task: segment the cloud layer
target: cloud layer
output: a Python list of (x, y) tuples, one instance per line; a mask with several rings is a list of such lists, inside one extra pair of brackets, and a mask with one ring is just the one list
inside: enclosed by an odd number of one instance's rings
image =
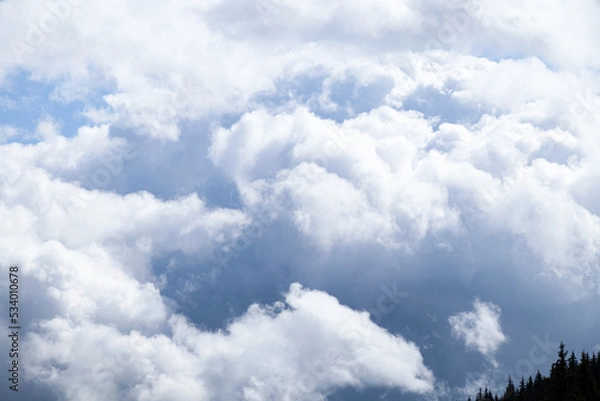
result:
[[(187, 0), (166, 6), (159, 2), (54, 0), (47, 2), (4, 0), (0, 6), (0, 136), (0, 222), (0, 265), (21, 265), (26, 313), (27, 382), (52, 389), (57, 399), (138, 399), (309, 400), (335, 396), (346, 386), (359, 392), (374, 387), (444, 399), (465, 379), (454, 374), (480, 365), (468, 355), (444, 353), (457, 338), (501, 367), (497, 351), (507, 338), (528, 338), (554, 326), (559, 335), (589, 350), (587, 334), (598, 331), (597, 297), (600, 293), (600, 172), (598, 48), (600, 6), (593, 0), (495, 3), (488, 1), (368, 1)], [(376, 308), (382, 285), (394, 282), (409, 294), (385, 313)], [(585, 323), (573, 317), (571, 333), (550, 312), (554, 307), (585, 312)], [(473, 311), (455, 313), (477, 296), (494, 302), (474, 301)], [(519, 361), (519, 345), (505, 344), (507, 354)]]

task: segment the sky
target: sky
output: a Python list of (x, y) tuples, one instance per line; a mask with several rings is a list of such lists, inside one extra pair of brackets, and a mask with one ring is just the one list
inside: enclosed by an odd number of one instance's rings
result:
[(8, 388), (10, 336), (0, 335), (3, 375), (0, 396), (8, 400), (268, 401), (465, 400), (483, 386), (501, 393), (508, 379), (548, 372), (561, 340), (574, 352), (600, 350), (600, 112), (600, 3), (595, 0), (504, 0), (396, 0), (392, 1), (184, 0), (173, 2), (126, 0), (1, 0), (0, 13), (0, 253), (1, 332), (9, 333), (9, 266), (19, 267), (19, 393)]

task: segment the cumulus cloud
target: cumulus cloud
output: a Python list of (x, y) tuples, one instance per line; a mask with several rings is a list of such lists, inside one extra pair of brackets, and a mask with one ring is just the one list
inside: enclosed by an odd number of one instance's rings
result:
[(231, 128), (215, 130), (209, 156), (213, 162), (235, 181), (247, 208), (257, 214), (268, 212), (289, 220), (302, 234), (326, 250), (333, 245), (372, 241), (387, 247), (412, 251), (429, 238), (435, 237), (439, 246), (450, 249), (455, 238), (479, 230), (509, 233), (521, 237), (534, 255), (542, 261), (545, 268), (535, 274), (555, 273), (568, 279), (570, 288), (591, 289), (595, 285), (586, 279), (595, 268), (600, 249), (597, 232), (600, 228), (600, 221), (589, 203), (579, 202), (573, 195), (576, 178), (590, 168), (578, 134), (558, 127), (545, 128), (511, 114), (499, 117), (484, 115), (475, 123), (443, 123), (434, 129), (435, 120), (413, 111), (400, 111), (388, 106), (382, 106), (340, 123), (320, 117), (301, 107), (290, 112), (273, 115), (261, 110), (245, 114)]
[(419, 151), (433, 134), (429, 123), (417, 113), (397, 111), (387, 106), (339, 124), (318, 117), (304, 109), (298, 109), (292, 114), (271, 116), (262, 111), (246, 115), (230, 129), (216, 132), (210, 154), (213, 161), (235, 179), (248, 206), (252, 208), (270, 208), (272, 204), (286, 204), (285, 210), (298, 229), (327, 250), (332, 244), (369, 240), (392, 246), (402, 246), (408, 248), (431, 232), (453, 231), (459, 221), (457, 211), (447, 205), (446, 190), (423, 176), (418, 161)]
[[(3, 195), (2, 205), (8, 213), (13, 212), (35, 219), (35, 224), (23, 228), (32, 232), (28, 233), (43, 242), (54, 240), (76, 249), (93, 243), (104, 246), (108, 243), (130, 245), (146, 237), (149, 255), (176, 249), (189, 253), (211, 253), (211, 241), (233, 239), (237, 231), (248, 221), (243, 213), (237, 210), (219, 209), (210, 210), (195, 194), (168, 201), (162, 201), (150, 194), (142, 192), (123, 196), (102, 190), (104, 181), (112, 179), (119, 174), (122, 153), (115, 151), (110, 139), (102, 136), (102, 128), (85, 130), (71, 141), (63, 137), (51, 138), (36, 145), (11, 144), (2, 149), (4, 163), (1, 175), (6, 178), (1, 187)], [(67, 175), (68, 171), (78, 168), (89, 158), (105, 161), (94, 169), (81, 169), (91, 188), (85, 189), (75, 183), (64, 182), (51, 175)], [(104, 139), (108, 145), (103, 149), (101, 144)], [(21, 260), (27, 253), (23, 252), (17, 259)]]
[[(598, 65), (600, 58), (598, 51), (593, 49), (590, 39), (599, 34), (598, 27), (591, 23), (593, 16), (600, 15), (600, 8), (596, 2), (587, 0), (582, 0), (570, 7), (563, 7), (558, 1), (548, 4), (538, 1), (532, 1), (525, 4), (516, 2), (509, 2), (501, 4), (493, 4), (489, 1), (479, 2), (473, 2), (467, 6), (487, 31), (486, 40), (493, 41), (498, 52), (504, 54), (517, 50), (524, 54), (536, 54), (546, 59), (553, 64), (566, 68), (576, 68), (584, 66)], [(540, 8), (545, 7), (544, 12), (540, 14)]]
[[(37, 289), (30, 300), (41, 315), (30, 315), (30, 319), (41, 319), (44, 314), (65, 316), (77, 322), (89, 319), (122, 328), (129, 327), (155, 328), (165, 320), (169, 308), (163, 302), (158, 286), (161, 280), (150, 267), (152, 258), (169, 251), (178, 251), (195, 256), (198, 261), (212, 260), (213, 245), (236, 239), (248, 220), (241, 211), (208, 207), (195, 194), (169, 201), (163, 201), (146, 192), (124, 195), (104, 191), (100, 188), (85, 189), (78, 185), (60, 180), (57, 176), (66, 176), (90, 159), (101, 159), (111, 163), (106, 166), (99, 164), (108, 180), (121, 172), (114, 169), (121, 153), (114, 151), (122, 148), (122, 141), (109, 139), (105, 126), (82, 128), (79, 135), (70, 140), (58, 135), (51, 124), (43, 124), (37, 129), (45, 134), (45, 140), (31, 145), (13, 143), (0, 148), (2, 156), (0, 216), (11, 224), (2, 226), (1, 259), (4, 265), (19, 264), (25, 280), (33, 280), (28, 287)], [(98, 170), (89, 169), (90, 178)]]
[(27, 343), (30, 350), (27, 360), (30, 372), (35, 378), (57, 389), (69, 400), (101, 400), (111, 397), (140, 400), (187, 400), (191, 398), (202, 400), (267, 400), (271, 399), (302, 400), (322, 399), (336, 387), (349, 386), (357, 387), (376, 386), (395, 388), (410, 392), (425, 394), (433, 391), (434, 381), (433, 374), (424, 364), (419, 350), (414, 344), (379, 327), (370, 321), (366, 312), (358, 312), (340, 304), (335, 298), (323, 292), (305, 289), (294, 283), (286, 294), (285, 304), (277, 301), (274, 305), (252, 305), (246, 313), (218, 332), (205, 332), (196, 328), (180, 315), (172, 315), (169, 321), (171, 336), (165, 334), (145, 335), (138, 331), (121, 331), (111, 326), (86, 321), (79, 324), (61, 317), (40, 322)]
[[(252, 306), (247, 313), (219, 333), (204, 332), (195, 328), (181, 316), (173, 314), (175, 306), (161, 296), (160, 289), (167, 284), (150, 269), (150, 258), (175, 250), (194, 255), (197, 261), (210, 261), (212, 249), (221, 243), (234, 240), (248, 222), (244, 213), (226, 209), (210, 209), (195, 195), (164, 202), (145, 192), (123, 195), (82, 187), (51, 177), (49, 170), (63, 175), (83, 162), (76, 157), (89, 145), (85, 135), (99, 135), (99, 141), (112, 142), (102, 135), (103, 128), (83, 129), (77, 137), (68, 140), (56, 135), (51, 124), (43, 128), (47, 139), (34, 145), (11, 144), (4, 152), (1, 215), (13, 223), (2, 230), (2, 263), (22, 265), (22, 277), (33, 290), (27, 304), (38, 304), (36, 318), (29, 321), (27, 346), (35, 356), (25, 361), (27, 375), (34, 382), (50, 386), (67, 399), (106, 399), (107, 394), (120, 399), (188, 399), (192, 396), (201, 399), (316, 399), (344, 386), (384, 386), (422, 394), (433, 389), (433, 375), (424, 365), (420, 352), (415, 345), (387, 332), (370, 321), (366, 312), (355, 312), (325, 293), (307, 290), (295, 283), (286, 296), (286, 305)], [(72, 162), (60, 163), (38, 155), (47, 153), (60, 158), (72, 157)], [(111, 147), (94, 147), (100, 157), (111, 152)]]
[[(423, 272), (464, 279), (450, 269), (480, 272), (491, 248), (503, 257), (495, 274), (508, 282), (511, 275), (550, 282), (565, 299), (590, 297), (599, 291), (600, 237), (599, 94), (598, 4), (592, 0), (507, 2), (475, 1), (382, 1), (375, 6), (369, 1), (185, 0), (165, 7), (161, 2), (55, 0), (48, 2), (1, 0), (0, 62), (0, 218), (11, 223), (0, 227), (0, 264), (20, 264), (32, 290), (30, 345), (41, 353), (31, 360), (30, 378), (52, 386), (71, 399), (95, 399), (103, 388), (118, 399), (190, 398), (190, 393), (210, 399), (319, 399), (340, 386), (382, 386), (420, 393), (431, 390), (434, 376), (423, 366), (417, 346), (372, 324), (361, 314), (337, 303), (359, 284), (342, 288), (340, 277), (361, 281), (392, 259), (412, 259), (417, 268), (392, 270), (383, 278), (404, 279)], [(336, 282), (331, 296), (292, 285), (284, 304), (255, 305), (216, 334), (196, 328), (166, 295), (180, 279), (187, 290), (206, 278), (217, 289), (224, 280), (243, 288), (276, 279), (283, 288), (317, 266), (323, 270), (308, 279)], [(499, 323), (500, 306), (476, 301), (473, 310), (450, 317), (454, 335), (492, 361), (499, 346), (506, 341)], [(237, 261), (227, 259), (216, 269), (212, 254), (230, 250), (266, 215), (269, 220)], [(30, 106), (13, 88), (34, 86), (41, 107), (19, 115)], [(66, 133), (58, 123), (76, 115), (88, 120)], [(375, 250), (350, 262), (365, 265), (346, 271), (347, 255), (357, 255), (363, 249)], [(341, 346), (339, 357), (323, 362), (321, 356), (335, 344)], [(180, 254), (189, 258), (189, 277), (178, 271)], [(215, 192), (215, 182), (231, 190), (227, 200)], [(344, 335), (345, 322), (359, 331), (357, 339)], [(306, 392), (291, 382), (299, 375), (306, 378)], [(239, 299), (244, 309), (260, 296), (249, 290), (252, 299)], [(452, 257), (460, 261), (449, 267), (444, 262)]]
[(500, 322), (501, 309), (496, 305), (492, 303), (481, 302), (480, 300), (476, 299), (473, 304), (474, 310), (469, 312), (462, 312), (449, 317), (448, 320), (451, 326), (453, 336), (464, 341), (466, 348), (478, 351), (496, 365), (494, 355), (500, 346), (508, 340), (502, 330)]

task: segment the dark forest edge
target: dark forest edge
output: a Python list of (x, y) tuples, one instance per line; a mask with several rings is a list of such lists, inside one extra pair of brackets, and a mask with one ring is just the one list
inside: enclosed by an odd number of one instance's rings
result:
[(519, 384), (515, 384), (510, 376), (504, 393), (500, 398), (489, 390), (480, 388), (474, 401), (600, 401), (600, 353), (592, 353), (591, 357), (584, 350), (578, 359), (573, 351), (568, 355), (564, 343), (560, 343), (557, 362), (553, 363), (548, 377), (541, 375), (539, 371), (534, 377), (530, 376), (527, 378), (521, 377)]

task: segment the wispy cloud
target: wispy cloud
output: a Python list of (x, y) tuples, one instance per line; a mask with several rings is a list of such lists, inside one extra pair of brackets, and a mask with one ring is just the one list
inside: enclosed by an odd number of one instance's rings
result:
[(507, 338), (503, 332), (500, 321), (501, 309), (492, 303), (487, 303), (476, 299), (473, 304), (474, 311), (462, 312), (449, 317), (448, 320), (451, 326), (453, 336), (463, 341), (468, 349), (475, 350), (481, 353), (495, 365), (497, 364), (494, 356), (499, 347), (507, 341)]

